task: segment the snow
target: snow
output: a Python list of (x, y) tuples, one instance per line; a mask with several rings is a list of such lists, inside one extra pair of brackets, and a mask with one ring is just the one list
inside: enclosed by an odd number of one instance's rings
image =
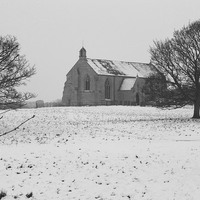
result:
[(192, 111), (191, 107), (173, 110), (161, 110), (149, 107), (107, 106), (97, 107), (74, 107), (52, 108), (24, 109), (5, 113), (0, 121), (1, 133), (10, 130), (34, 114), (35, 117), (15, 131), (1, 138), (0, 143), (0, 191), (6, 191), (7, 195), (4, 199), (28, 199), (26, 195), (32, 192), (33, 196), (29, 199), (44, 200), (84, 199), (119, 200), (123, 199), (166, 200), (176, 199), (185, 200), (199, 199), (200, 193), (200, 125), (199, 120), (191, 119)]
[(156, 71), (154, 67), (149, 64), (143, 63), (130, 62), (120, 61), (116, 61), (97, 59), (91, 59), (87, 58), (87, 61), (89, 65), (90, 65), (97, 74), (104, 75), (116, 75), (125, 76), (138, 77), (136, 76), (143, 77), (148, 77), (151, 73), (155, 73)]
[(131, 90), (133, 87), (135, 83), (136, 79), (137, 78), (125, 78), (122, 83), (121, 88), (120, 86), (120, 90)]

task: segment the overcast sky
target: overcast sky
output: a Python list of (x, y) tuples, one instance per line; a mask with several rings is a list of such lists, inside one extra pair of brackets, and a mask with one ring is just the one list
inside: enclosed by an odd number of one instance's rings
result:
[(26, 55), (27, 59), (31, 65), (35, 65), (37, 73), (27, 84), (26, 90), (34, 93), (38, 95), (36, 99), (42, 99), (46, 101), (51, 101), (62, 98), (62, 94), (67, 72), (71, 69), (78, 59), (79, 51), (83, 44), (87, 51), (87, 57), (126, 61), (143, 62), (150, 62), (149, 47), (153, 45), (153, 40), (162, 40), (172, 36), (174, 30), (179, 29), (190, 22), (200, 19), (200, 0), (0, 0), (0, 33), (2, 36), (10, 34), (16, 37), (21, 46), (21, 53)]

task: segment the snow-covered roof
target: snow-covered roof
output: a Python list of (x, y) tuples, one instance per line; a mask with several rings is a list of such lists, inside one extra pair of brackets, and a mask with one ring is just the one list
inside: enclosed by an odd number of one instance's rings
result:
[(120, 90), (131, 90), (133, 87), (135, 83), (136, 79), (137, 78), (125, 78), (122, 83), (121, 88), (120, 86)]
[(93, 59), (87, 58), (87, 62), (93, 69), (97, 74), (102, 75), (113, 75), (126, 76), (137, 77), (135, 76), (144, 77), (148, 77), (150, 74), (155, 73), (157, 72), (156, 68), (153, 65), (145, 63), (128, 62), (122, 61), (117, 61), (98, 59)]

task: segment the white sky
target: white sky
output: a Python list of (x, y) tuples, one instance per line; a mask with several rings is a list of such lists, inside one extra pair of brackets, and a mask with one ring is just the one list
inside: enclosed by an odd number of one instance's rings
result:
[(8, 34), (16, 36), (21, 46), (21, 52), (25, 55), (31, 65), (35, 65), (38, 73), (27, 83), (26, 90), (38, 94), (37, 99), (42, 99), (46, 101), (51, 101), (62, 98), (62, 94), (67, 72), (71, 69), (78, 59), (80, 49), (83, 41), (89, 58), (97, 58), (141, 62), (150, 62), (150, 56), (148, 51), (154, 40), (161, 40), (172, 36), (173, 31), (182, 27), (192, 21), (200, 19), (200, 0), (0, 0), (0, 34), (3, 36)]

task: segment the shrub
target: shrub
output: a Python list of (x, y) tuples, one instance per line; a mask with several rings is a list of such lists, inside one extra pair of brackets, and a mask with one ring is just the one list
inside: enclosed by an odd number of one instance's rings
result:
[(4, 197), (8, 195), (7, 194), (6, 192), (2, 190), (0, 193), (0, 200)]
[(26, 196), (27, 198), (31, 198), (33, 195), (33, 193), (31, 192), (29, 193), (27, 193)]

